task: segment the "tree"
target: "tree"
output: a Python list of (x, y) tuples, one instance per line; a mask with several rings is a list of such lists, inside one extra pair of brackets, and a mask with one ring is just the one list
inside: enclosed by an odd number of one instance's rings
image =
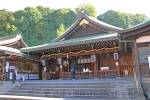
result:
[(98, 20), (105, 22), (114, 26), (116, 26), (122, 28), (128, 28), (136, 25), (146, 20), (147, 18), (148, 20), (148, 17), (144, 15), (140, 14), (135, 14), (137, 15), (123, 13), (118, 11), (109, 10), (107, 11), (103, 14), (101, 14), (98, 16), (97, 17)]
[(97, 12), (95, 8), (93, 8), (95, 7), (90, 4), (83, 3), (85, 4), (80, 4), (76, 9), (75, 7), (76, 14), (80, 13), (83, 9), (89, 16), (96, 17)]
[[(38, 6), (36, 7), (27, 7), (23, 10), (21, 10), (14, 12), (10, 12), (6, 10), (0, 10), (0, 37), (8, 36), (9, 35), (21, 33), (22, 36), (24, 40), (27, 44), (29, 46), (33, 46), (42, 44), (47, 43), (64, 33), (75, 21), (77, 18), (75, 12), (68, 8), (57, 9), (57, 10), (46, 7)], [(141, 22), (145, 20), (146, 20), (147, 17), (145, 15), (137, 14), (135, 15), (131, 14), (127, 14), (117, 11), (112, 11), (110, 10), (105, 13), (98, 16), (98, 20), (100, 20), (112, 25), (124, 28), (128, 28)], [(91, 10), (89, 6), (85, 5), (87, 6), (83, 6), (82, 9), (78, 10), (78, 14), (84, 7), (84, 9), (87, 13), (89, 10), (89, 14), (91, 14), (93, 13), (92, 8)]]

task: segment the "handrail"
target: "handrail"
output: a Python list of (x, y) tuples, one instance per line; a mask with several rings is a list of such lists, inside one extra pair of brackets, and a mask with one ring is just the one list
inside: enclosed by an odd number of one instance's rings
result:
[(3, 73), (0, 77), (4, 76), (6, 73), (4, 75)]
[(140, 95), (139, 85), (136, 73), (135, 72), (133, 67), (134, 80), (136, 84), (136, 87), (138, 91), (138, 95)]
[[(0, 76), (1, 78), (2, 76), (1, 86), (3, 83), (4, 82), (5, 82), (6, 77), (7, 73), (5, 73)], [(4, 76), (4, 77), (3, 78), (3, 76)]]

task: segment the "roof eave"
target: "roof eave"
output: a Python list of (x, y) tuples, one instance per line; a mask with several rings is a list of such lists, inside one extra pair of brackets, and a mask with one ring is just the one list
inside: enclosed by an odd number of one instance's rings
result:
[(137, 25), (130, 28), (124, 29), (125, 30), (121, 30), (117, 33), (121, 34), (130, 32), (144, 27), (150, 25), (150, 19), (148, 20), (147, 20)]
[(47, 45), (36, 47), (38, 46), (26, 48), (21, 48), (20, 51), (23, 52), (38, 51), (39, 50), (48, 49), (61, 47), (64, 46), (62, 47), (66, 46), (70, 46), (75, 45), (85, 44), (99, 42), (105, 41), (116, 40), (118, 39), (118, 36), (110, 36), (112, 37), (100, 38), (94, 39), (83, 41), (74, 41), (66, 43), (65, 41), (59, 42), (60, 44), (55, 45), (55, 43), (51, 44), (53, 45), (49, 44), (45, 44)]

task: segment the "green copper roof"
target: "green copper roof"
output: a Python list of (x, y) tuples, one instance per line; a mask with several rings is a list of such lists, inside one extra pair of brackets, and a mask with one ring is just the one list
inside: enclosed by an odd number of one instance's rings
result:
[(0, 45), (3, 46), (1, 45), (6, 45), (20, 40), (24, 46), (25, 47), (27, 47), (27, 45), (23, 40), (21, 34), (16, 34), (14, 35), (7, 36), (3, 37), (0, 37)]
[(78, 38), (70, 39), (58, 42), (52, 42), (45, 44), (37, 46), (23, 48), (19, 49), (23, 52), (25, 52), (34, 51), (47, 49), (60, 47), (69, 46), (83, 44), (92, 43), (111, 40), (116, 40), (118, 39), (117, 34), (119, 33), (110, 33), (112, 34), (108, 33), (104, 33), (104, 34), (93, 35), (80, 38)]
[(11, 47), (1, 46), (0, 47), (0, 51), (2, 51), (7, 54), (18, 55), (22, 56), (26, 54), (21, 53), (21, 51), (17, 49)]
[(147, 20), (142, 22), (130, 28), (124, 29), (125, 30), (121, 30), (117, 33), (124, 33), (136, 30), (144, 27), (150, 25), (150, 19)]
[(34, 56), (23, 53), (19, 50), (11, 47), (1, 46), (0, 47), (0, 51), (4, 52), (6, 54), (13, 55), (21, 57), (24, 57), (30, 59), (39, 60), (41, 58), (37, 56)]

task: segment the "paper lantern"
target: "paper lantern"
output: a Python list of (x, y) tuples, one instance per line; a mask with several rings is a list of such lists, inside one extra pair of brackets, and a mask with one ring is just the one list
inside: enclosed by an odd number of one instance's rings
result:
[(61, 58), (57, 58), (57, 62), (60, 66), (61, 64)]
[(114, 60), (118, 60), (119, 56), (118, 58), (118, 53), (114, 53), (113, 56), (114, 56)]
[(96, 60), (96, 56), (95, 55), (91, 55), (91, 62), (95, 62)]
[(45, 65), (45, 60), (41, 60), (41, 63), (44, 67)]

